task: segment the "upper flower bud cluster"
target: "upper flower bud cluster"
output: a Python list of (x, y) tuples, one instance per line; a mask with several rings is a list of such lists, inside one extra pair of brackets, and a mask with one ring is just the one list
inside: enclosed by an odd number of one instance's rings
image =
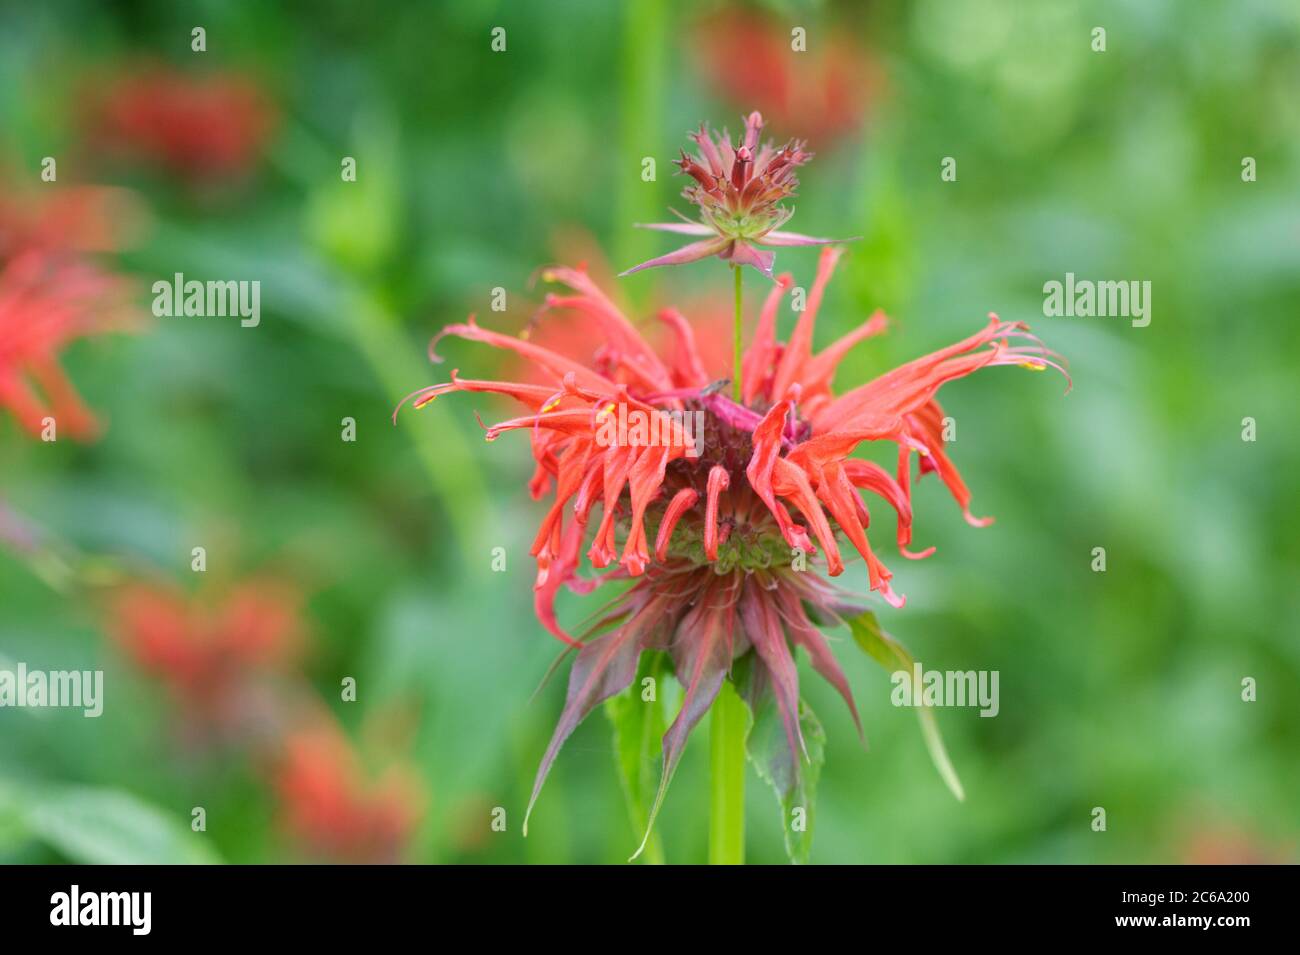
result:
[(780, 230), (795, 210), (780, 203), (795, 194), (799, 182), (794, 171), (812, 158), (803, 141), (791, 140), (781, 147), (759, 142), (764, 120), (756, 110), (746, 118), (744, 136), (734, 145), (726, 131), (716, 134), (705, 123), (689, 137), (699, 149), (697, 155), (681, 150), (675, 165), (694, 181), (684, 189), (682, 196), (699, 208), (700, 221), (642, 224), (644, 228), (702, 237), (698, 240), (666, 255), (646, 261), (621, 274), (625, 275), (652, 267), (687, 263), (715, 255), (735, 265), (751, 265), (772, 279), (775, 254), (758, 246), (776, 247), (832, 244), (848, 240), (819, 238)]
[(811, 158), (802, 141), (791, 140), (778, 149), (770, 143), (760, 145), (759, 138), (764, 122), (756, 110), (747, 117), (743, 140), (734, 147), (725, 132), (717, 136), (705, 123), (689, 137), (697, 144), (699, 155), (691, 155), (682, 150), (677, 166), (695, 181), (682, 192), (684, 197), (699, 207), (701, 218), (719, 234), (742, 240), (759, 239), (788, 220), (793, 211), (778, 204), (795, 193), (799, 182), (794, 171)]

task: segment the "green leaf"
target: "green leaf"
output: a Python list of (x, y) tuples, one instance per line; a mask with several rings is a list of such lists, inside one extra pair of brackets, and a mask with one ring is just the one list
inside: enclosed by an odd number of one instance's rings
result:
[(799, 761), (791, 751), (777, 707), (768, 694), (758, 705), (747, 741), (747, 752), (759, 776), (773, 788), (781, 808), (786, 851), (792, 862), (803, 864), (808, 861), (813, 837), (815, 793), (825, 755), (825, 733), (819, 721), (809, 706), (801, 698), (799, 706), (799, 720), (808, 756), (808, 761)]
[[(632, 831), (639, 836), (647, 830), (649, 808), (653, 802), (659, 782), (658, 760), (661, 740), (666, 728), (663, 688), (664, 655), (657, 652), (647, 652), (642, 655), (636, 679), (629, 690), (608, 699), (604, 704), (604, 711), (613, 726), (616, 762)], [(641, 857), (649, 864), (664, 864), (664, 851), (658, 833), (652, 833)], [(643, 700), (643, 685), (646, 678), (654, 680), (654, 700)]]
[[(901, 670), (912, 673), (915, 661), (910, 652), (894, 638), (884, 631), (874, 613), (869, 610), (847, 620), (856, 643), (891, 673)], [(926, 746), (937, 770), (952, 793), (960, 801), (964, 801), (964, 789), (948, 756), (932, 709), (919, 700), (916, 707)]]
[(221, 861), (200, 835), (193, 833), (175, 817), (122, 791), (90, 788), (33, 790), (23, 820), (30, 835), (48, 844), (76, 863), (99, 864), (203, 864)]
[(24, 811), (16, 787), (0, 779), (0, 855), (13, 851), (30, 839)]

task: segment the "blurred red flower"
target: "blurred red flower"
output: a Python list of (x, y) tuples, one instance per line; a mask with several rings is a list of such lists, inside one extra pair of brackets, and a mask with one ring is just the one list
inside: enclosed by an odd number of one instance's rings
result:
[(29, 250), (75, 253), (96, 253), (119, 250), (141, 228), (146, 214), (138, 198), (128, 189), (105, 186), (78, 185), (74, 186), (51, 186), (19, 192), (12, 191), (0, 192), (0, 260), (9, 259)]
[(283, 822), (292, 837), (311, 855), (337, 861), (379, 863), (398, 861), (421, 815), (419, 787), (412, 775), (400, 768), (392, 768), (376, 781), (367, 779), (352, 748), (339, 730), (325, 722), (292, 732), (284, 741), (283, 750), (272, 771), (274, 788), (280, 802)]
[(140, 583), (128, 585), (113, 596), (110, 609), (110, 629), (114, 638), (140, 669), (166, 685), (196, 725), (205, 729), (226, 730), (246, 722), (250, 716), (266, 715), (261, 708), (250, 709), (250, 689), (263, 676), (281, 671), (298, 657), (304, 638), (300, 595), (287, 585), (267, 580), (251, 580), (240, 584), (215, 599), (191, 597), (172, 587)]
[(868, 105), (880, 86), (880, 70), (867, 48), (848, 39), (849, 29), (842, 25), (821, 31), (808, 39), (806, 51), (794, 51), (791, 31), (795, 25), (763, 12), (739, 7), (729, 7), (699, 19), (694, 25), (691, 44), (695, 64), (718, 94), (734, 104), (756, 107), (780, 128), (800, 128), (814, 148), (827, 149), (837, 139), (853, 134), (864, 120)]
[(128, 300), (130, 283), (86, 262), (30, 250), (12, 258), (0, 271), (0, 407), (7, 407), (22, 427), (35, 436), (43, 435), (46, 418), (54, 419), (57, 434), (66, 434), (82, 440), (96, 436), (99, 426), (58, 363), (61, 351), (73, 340), (111, 330), (121, 330), (135, 325), (138, 314)]
[(155, 165), (186, 181), (197, 182), (236, 178), (249, 172), (259, 158), (277, 122), (277, 112), (259, 84), (244, 74), (188, 74), (166, 66), (146, 66), (119, 74), (86, 95), (87, 131), (92, 145), (114, 157)]

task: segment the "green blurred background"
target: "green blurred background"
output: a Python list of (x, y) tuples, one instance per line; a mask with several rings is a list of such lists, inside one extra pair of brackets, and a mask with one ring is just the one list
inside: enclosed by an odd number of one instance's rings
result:
[[(630, 226), (684, 206), (669, 161), (700, 120), (737, 127), (742, 110), (764, 109), (772, 136), (812, 139), (793, 228), (819, 235), (856, 235), (821, 312), (819, 345), (884, 307), (895, 324), (840, 366), (840, 389), (976, 330), (989, 312), (1025, 321), (1069, 361), (1075, 389), (1064, 398), (1059, 378), (999, 369), (944, 389), (944, 409), (959, 422), (952, 455), (993, 527), (972, 530), (933, 476), (916, 487), (916, 543), (939, 551), (923, 563), (900, 559), (884, 526), (874, 537), (909, 605), (879, 616), (928, 668), (1001, 671), (999, 718), (945, 709), (938, 718), (968, 798), (957, 804), (930, 764), (914, 716), (889, 704), (890, 679), (842, 637), (837, 643), (871, 742), (864, 752), (835, 692), (806, 671), (803, 690), (828, 731), (812, 861), (945, 863), (1295, 860), (1300, 829), (1300, 554), (1296, 500), (1300, 273), (1300, 8), (1290, 2), (1187, 3), (981, 2), (716, 4), (672, 2), (170, 4), (159, 2), (7, 5), (0, 34), (0, 138), (10, 183), (37, 189), (41, 157), (60, 155), (60, 180), (126, 185), (150, 212), (142, 241), (100, 261), (148, 286), (173, 274), (262, 281), (261, 327), (221, 319), (156, 318), (141, 333), (100, 337), (69, 348), (64, 367), (108, 428), (96, 444), (35, 442), (0, 415), (0, 498), (103, 569), (143, 568), (191, 588), (190, 547), (207, 547), (209, 576), (226, 581), (273, 574), (302, 588), (309, 643), (299, 670), (347, 731), (368, 776), (400, 762), (419, 774), (421, 813), (400, 857), (435, 862), (622, 862), (639, 841), (624, 810), (605, 716), (593, 713), (563, 750), (524, 839), (518, 830), (533, 775), (564, 698), (562, 677), (532, 697), (559, 646), (532, 617), (529, 547), (544, 506), (527, 498), (530, 457), (522, 435), (485, 445), (473, 413), (504, 418), (505, 406), (457, 395), (390, 424), (399, 397), (460, 367), (471, 378), (503, 374), (497, 354), (455, 342), (438, 368), (423, 358), (432, 333), (474, 311), (490, 327), (519, 331), (541, 301), (531, 274), (559, 256), (600, 256), (617, 270), (672, 246)], [(303, 858), (245, 750), (177, 739), (174, 701), (110, 642), (98, 603), (51, 587), (14, 553), (0, 553), (0, 656), (32, 667), (104, 669), (106, 713), (0, 710), (0, 860), (211, 859), (256, 862)], [(142, 62), (252, 78), (276, 110), (274, 129), (245, 171), (197, 185), (147, 165), (107, 161), (84, 137), (86, 84)], [(1042, 316), (1042, 285), (1065, 276), (1152, 281), (1152, 322)], [(657, 824), (668, 861), (703, 861), (707, 830), (707, 733), (699, 728)], [(726, 303), (728, 270), (709, 262), (618, 280), (627, 303), (648, 322), (657, 303)], [(784, 862), (777, 804), (750, 775), (748, 859)], [(785, 249), (776, 266), (809, 285), (817, 252)], [(575, 624), (597, 601), (566, 598), (560, 614)], [(189, 832), (190, 807), (207, 808), (207, 832)], [(340, 157), (357, 158), (358, 182), (341, 182)], [(793, 27), (807, 30), (807, 53), (790, 54)], [(207, 52), (190, 52), (192, 27), (207, 29)], [(357, 679), (358, 701), (340, 701), (340, 680)], [(508, 571), (491, 572), (492, 547), (506, 548)], [(356, 418), (357, 441), (339, 440), (343, 417)], [(957, 159), (957, 181), (940, 180), (942, 158)], [(1258, 681), (1258, 701), (1241, 701), (1244, 677)], [(1093, 547), (1106, 548), (1107, 572), (1092, 572)], [(1092, 808), (1106, 808), (1107, 832), (1092, 831)], [(657, 159), (657, 182), (642, 181), (644, 156)], [(505, 314), (489, 307), (495, 287), (507, 289)], [(1245, 156), (1257, 160), (1258, 181), (1242, 182)], [(1244, 417), (1257, 420), (1258, 441), (1242, 441)], [(489, 828), (496, 806), (506, 808), (506, 832)], [(492, 51), (492, 28), (505, 27), (506, 51)]]

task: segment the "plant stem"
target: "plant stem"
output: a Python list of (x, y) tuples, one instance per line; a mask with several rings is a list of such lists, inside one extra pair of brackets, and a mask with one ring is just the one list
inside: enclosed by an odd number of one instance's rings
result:
[(734, 282), (733, 358), (733, 373), (732, 392), (734, 401), (741, 404), (742, 398), (742, 327), (743, 323), (742, 304), (742, 268), (733, 264)]
[(725, 680), (711, 710), (710, 731), (711, 767), (710, 798), (709, 863), (715, 865), (739, 865), (744, 863), (744, 839), (745, 737), (748, 726), (747, 707), (730, 682)]

